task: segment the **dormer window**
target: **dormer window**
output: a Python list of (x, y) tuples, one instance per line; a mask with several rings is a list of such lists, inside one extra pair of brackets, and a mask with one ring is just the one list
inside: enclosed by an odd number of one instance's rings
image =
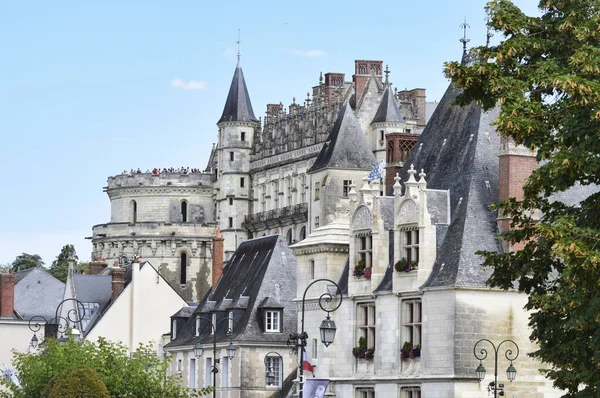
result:
[(196, 316), (195, 323), (195, 329), (194, 334), (195, 336), (199, 336), (200, 332), (200, 316)]
[(176, 319), (173, 319), (172, 322), (171, 338), (172, 340), (176, 339), (177, 335), (177, 323)]
[(357, 262), (364, 262), (365, 267), (368, 268), (372, 266), (372, 236), (370, 232), (368, 233), (359, 235), (357, 238)]
[(281, 310), (265, 310), (265, 332), (272, 333), (277, 333), (281, 332)]

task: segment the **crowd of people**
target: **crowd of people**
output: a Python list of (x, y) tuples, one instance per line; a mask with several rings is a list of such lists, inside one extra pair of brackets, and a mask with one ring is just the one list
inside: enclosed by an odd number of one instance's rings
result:
[[(144, 173), (151, 174), (157, 175), (163, 173), (169, 173), (190, 174), (201, 173), (202, 171), (196, 168), (185, 167), (175, 168), (172, 167), (168, 168), (153, 168), (152, 170), (148, 169)], [(127, 170), (123, 170), (123, 176), (128, 174), (132, 175), (137, 174), (141, 174), (143, 173), (140, 168), (136, 168), (138, 170), (132, 169), (128, 172)]]

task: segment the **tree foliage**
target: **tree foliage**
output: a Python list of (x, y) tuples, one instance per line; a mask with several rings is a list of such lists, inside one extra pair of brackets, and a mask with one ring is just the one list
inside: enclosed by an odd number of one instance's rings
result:
[(45, 264), (42, 260), (40, 255), (34, 254), (23, 253), (16, 257), (12, 264), (13, 271), (16, 272), (20, 270), (23, 270), (36, 267), (37, 264), (39, 263), (40, 266)]
[(24, 353), (14, 352), (13, 364), (17, 371), (21, 388), (4, 380), (0, 382), (7, 386), (15, 398), (39, 397), (51, 390), (58, 375), (70, 369), (88, 367), (95, 371), (109, 391), (111, 397), (185, 398), (202, 396), (212, 392), (212, 387), (196, 390), (191, 390), (183, 387), (178, 377), (165, 375), (171, 358), (159, 359), (150, 345), (140, 345), (131, 355), (123, 344), (110, 342), (101, 338), (96, 342), (76, 342), (71, 335), (68, 340), (61, 344), (56, 339), (48, 338), (37, 353)]
[(110, 394), (106, 386), (96, 372), (92, 369), (88, 367), (77, 367), (67, 369), (59, 374), (51, 381), (47, 387), (47, 392), (42, 395), (42, 398), (110, 398)]
[(78, 258), (75, 252), (74, 244), (67, 244), (62, 248), (60, 253), (52, 263), (50, 268), (49, 273), (62, 282), (66, 282), (67, 276), (68, 274), (69, 260), (73, 254), (73, 259), (75, 262)]
[(510, 199), (497, 205), (497, 209), (511, 218), (513, 229), (502, 236), (510, 244), (520, 243), (525, 246), (522, 250), (508, 253), (483, 253), (486, 266), (493, 267), (493, 273), (488, 283), (492, 286), (510, 289), (516, 281), (519, 290), (529, 295), (526, 308), (532, 311), (530, 319), (531, 337), (539, 346), (531, 355), (548, 365), (545, 374), (570, 397), (597, 397), (600, 392), (600, 196), (596, 188), (580, 203), (573, 205), (573, 193), (600, 183), (600, 3), (596, 0), (544, 0), (539, 2), (540, 16), (529, 17), (509, 0), (494, 0), (487, 4), (488, 26), (504, 37), (499, 45), (474, 49), (474, 57), (482, 61), (462, 65), (456, 62), (446, 63), (445, 74), (464, 90), (458, 101), (464, 105), (475, 100), (487, 110), (499, 104), (501, 113), (495, 122), (499, 133), (534, 151), (541, 165), (525, 183), (523, 200)]

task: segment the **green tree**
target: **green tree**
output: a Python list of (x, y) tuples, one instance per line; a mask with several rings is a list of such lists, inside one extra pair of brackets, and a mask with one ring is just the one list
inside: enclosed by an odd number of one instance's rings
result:
[(53, 276), (63, 282), (66, 282), (67, 276), (68, 274), (69, 260), (72, 256), (75, 262), (78, 258), (75, 253), (75, 249), (73, 244), (67, 244), (62, 248), (60, 253), (52, 263), (49, 272)]
[(153, 398), (198, 397), (212, 392), (212, 387), (192, 391), (182, 386), (178, 376), (165, 376), (171, 358), (159, 359), (150, 345), (140, 345), (131, 355), (123, 344), (110, 342), (101, 338), (96, 342), (85, 341), (77, 343), (72, 336), (67, 341), (61, 344), (56, 339), (48, 338), (37, 353), (13, 353), (13, 365), (17, 371), (21, 388), (5, 380), (0, 381), (8, 388), (15, 398), (38, 397), (52, 389), (57, 376), (69, 369), (88, 367), (96, 372), (108, 390), (111, 397), (144, 397)]
[(7, 263), (5, 264), (0, 264), (0, 274), (6, 273), (9, 272), (10, 269), (12, 269), (12, 265), (11, 263)]
[(102, 380), (94, 370), (88, 367), (68, 368), (56, 376), (49, 384), (47, 393), (42, 395), (43, 398), (110, 398), (110, 393)]
[(580, 203), (558, 199), (570, 196), (575, 189), (589, 188), (600, 183), (600, 5), (597, 0), (544, 0), (539, 2), (540, 16), (527, 16), (509, 0), (493, 0), (486, 7), (489, 28), (501, 34), (503, 39), (499, 45), (475, 48), (473, 56), (481, 61), (462, 65), (456, 62), (446, 63), (446, 75), (464, 92), (458, 101), (463, 105), (475, 100), (487, 110), (499, 104), (500, 113), (495, 122), (498, 132), (535, 152), (540, 166), (525, 183), (523, 200), (510, 199), (496, 205), (497, 210), (511, 217), (513, 230), (502, 235), (509, 244), (521, 243), (524, 249), (508, 253), (481, 253), (485, 259), (484, 266), (493, 267), (493, 273), (488, 283), (492, 286), (508, 289), (516, 285), (520, 291), (528, 294), (527, 309), (531, 310), (530, 325), (532, 329), (531, 339), (539, 346), (531, 355), (549, 366), (543, 372), (570, 397), (597, 397), (600, 393), (600, 197), (596, 189)]
[(44, 265), (44, 263), (41, 258), (38, 254), (33, 254), (23, 253), (16, 257), (12, 264), (13, 271), (15, 272), (19, 270), (23, 270), (36, 267), (37, 264)]

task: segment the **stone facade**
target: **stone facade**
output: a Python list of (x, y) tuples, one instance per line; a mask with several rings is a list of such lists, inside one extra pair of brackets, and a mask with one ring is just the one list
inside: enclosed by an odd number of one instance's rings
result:
[[(352, 81), (346, 81), (344, 73), (326, 73), (301, 104), (294, 101), (287, 108), (280, 104), (268, 104), (264, 119), (255, 119), (241, 67), (236, 68), (223, 115), (217, 124), (219, 137), (203, 172), (186, 172), (125, 174), (109, 177), (105, 190), (111, 202), (111, 222), (93, 226), (93, 259), (106, 259), (110, 266), (122, 256), (139, 256), (155, 265), (171, 286), (188, 300), (199, 301), (208, 290), (211, 280), (212, 238), (219, 227), (224, 238), (225, 258), (229, 258), (239, 244), (249, 238), (281, 233), (290, 244), (302, 240), (316, 228), (330, 222), (340, 201), (345, 209), (348, 202), (343, 181), (358, 180), (356, 172), (342, 170), (316, 175), (307, 174), (322, 148), (344, 104), (350, 102), (369, 145), (377, 159), (385, 159), (385, 136), (410, 131), (417, 136), (425, 125), (425, 90), (394, 91), (394, 100), (403, 118), (402, 122), (372, 122), (381, 104), (386, 87), (391, 91), (382, 61), (356, 61)], [(314, 200), (316, 182), (323, 184), (320, 203)]]

